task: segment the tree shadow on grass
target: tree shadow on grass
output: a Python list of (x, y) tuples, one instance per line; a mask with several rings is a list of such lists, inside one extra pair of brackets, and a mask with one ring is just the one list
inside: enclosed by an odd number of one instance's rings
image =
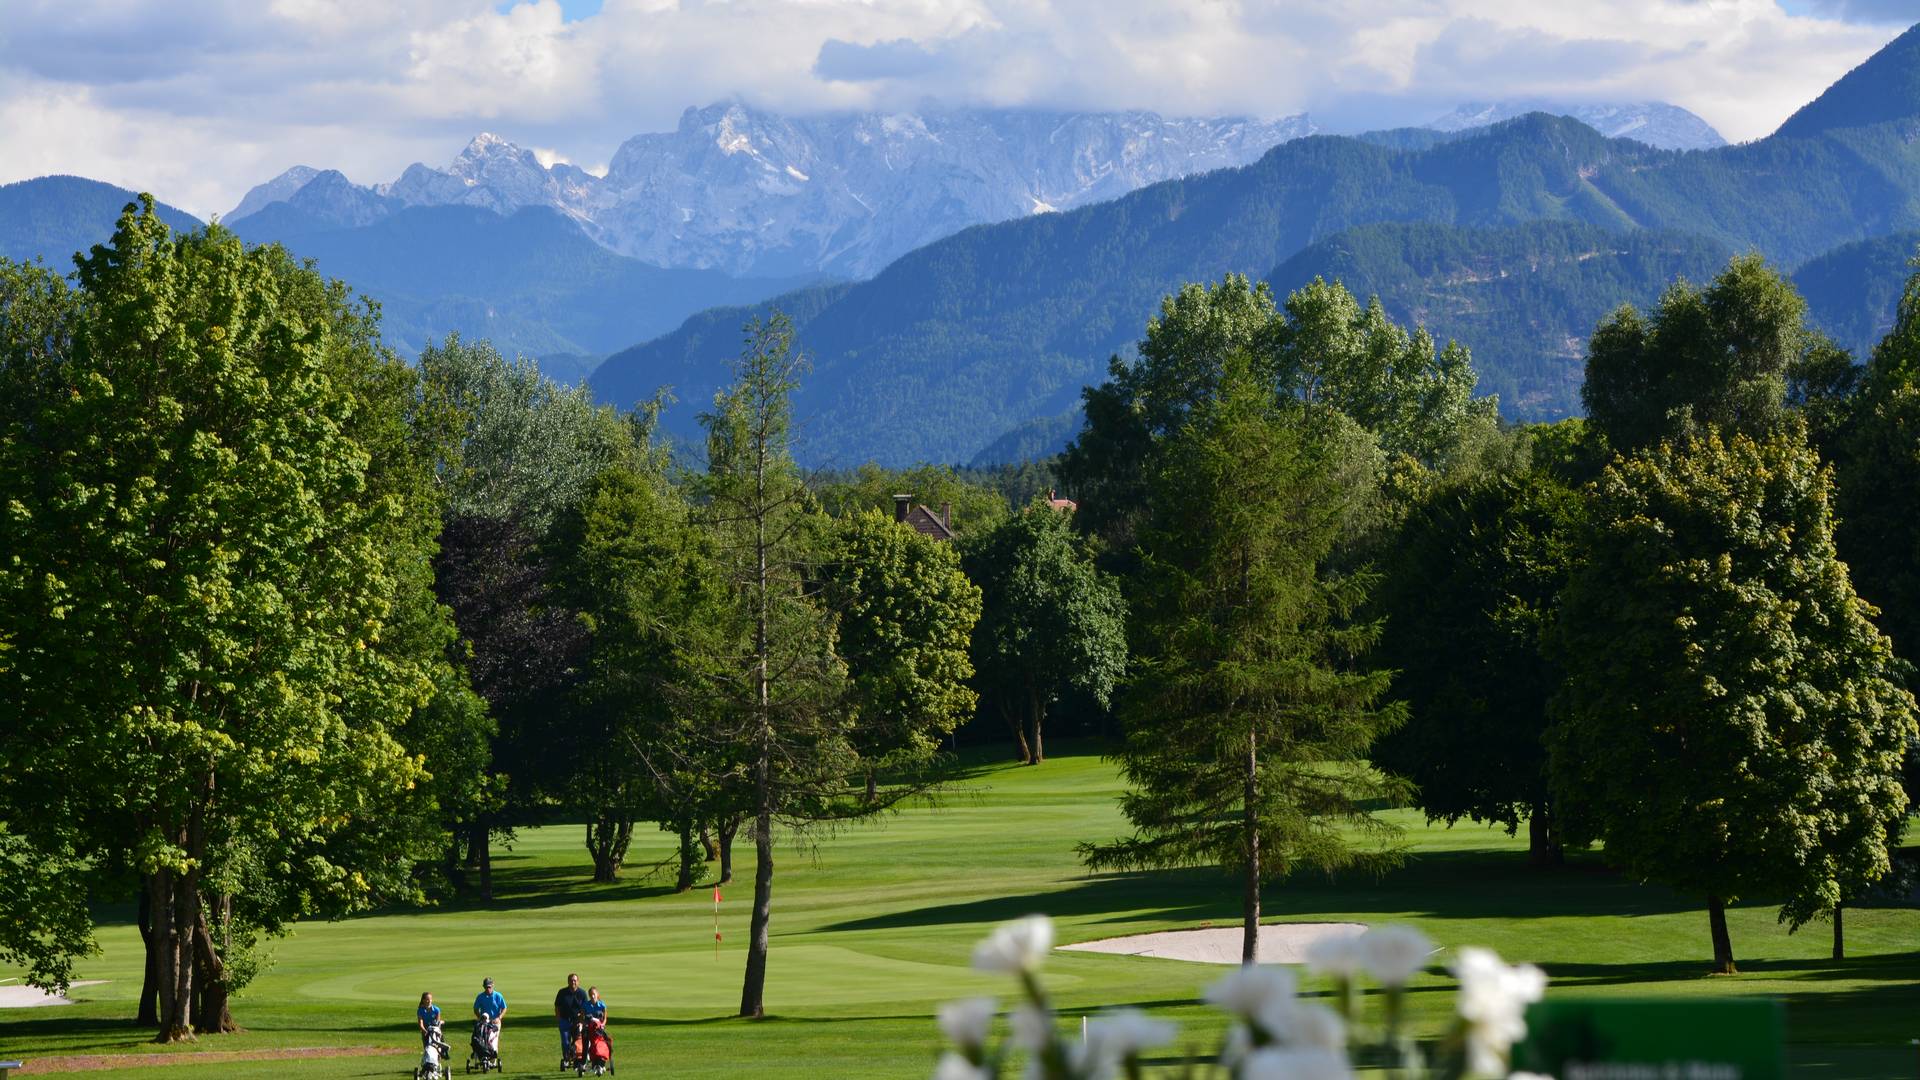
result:
[(665, 877), (644, 867), (628, 870), (618, 882), (608, 884), (592, 882), (590, 865), (557, 865), (543, 861), (536, 864), (530, 857), (506, 855), (494, 858), (492, 900), (484, 899), (472, 892), (442, 898), (432, 905), (382, 908), (371, 913), (366, 917), (420, 916), (480, 912), (506, 912), (548, 909), (580, 904), (628, 901), (671, 895), (676, 891)]
[[(1325, 913), (1431, 918), (1529, 918), (1590, 915), (1643, 916), (1698, 910), (1700, 901), (1663, 888), (1635, 883), (1604, 867), (1595, 856), (1576, 857), (1567, 867), (1546, 869), (1529, 866), (1523, 853), (1507, 850), (1473, 849), (1412, 854), (1401, 867), (1378, 874), (1296, 875), (1265, 885), (1262, 900), (1264, 921), (1304, 919)], [(1208, 921), (1233, 924), (1239, 917), (1237, 882), (1217, 871), (1191, 869), (1092, 874), (1057, 890), (917, 908), (842, 921), (825, 930), (871, 930), (1001, 922), (1037, 912), (1084, 922), (1121, 923)]]
[[(259, 1031), (272, 1037), (271, 1043), (252, 1040), (246, 1036), (208, 1035), (188, 1044), (163, 1045), (152, 1042), (156, 1027), (122, 1016), (37, 1015), (9, 1020), (5, 1028), (6, 1051), (0, 1057), (45, 1057), (123, 1053), (187, 1053), (211, 1051), (269, 1049), (288, 1044), (288, 1037), (313, 1037), (296, 1045), (383, 1045), (412, 1037), (416, 1029), (411, 1022), (386, 1021), (356, 1022), (332, 1014), (307, 1024), (283, 1014), (251, 1014), (244, 999), (235, 1002), (235, 1016), (244, 1028), (259, 1023)], [(36, 1014), (55, 1010), (35, 1009)]]

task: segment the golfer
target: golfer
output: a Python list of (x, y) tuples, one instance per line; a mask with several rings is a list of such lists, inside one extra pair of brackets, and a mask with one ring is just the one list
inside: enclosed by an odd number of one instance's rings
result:
[(497, 1047), (498, 1043), (497, 1031), (502, 1025), (507, 1006), (502, 995), (494, 989), (494, 982), (490, 977), (483, 980), (483, 990), (476, 998), (473, 1006), (475, 1019), (489, 1022), (494, 1030), (492, 1038), (493, 1045)]
[(417, 1011), (418, 1024), (424, 1045), (430, 1037), (430, 1028), (441, 1023), (441, 1009), (434, 1003), (431, 992), (424, 992), (421, 997)]
[(557, 1022), (561, 1044), (561, 1054), (563, 1062), (571, 1063), (573, 1053), (573, 1030), (577, 1019), (587, 1011), (588, 1001), (586, 993), (581, 989), (578, 974), (571, 973), (567, 976), (566, 985), (557, 992), (554, 1004), (554, 1014)]

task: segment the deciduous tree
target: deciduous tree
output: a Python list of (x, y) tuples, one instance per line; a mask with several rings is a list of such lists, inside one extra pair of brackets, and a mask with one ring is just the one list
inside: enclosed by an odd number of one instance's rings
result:
[(1570, 570), (1570, 530), (1578, 512), (1578, 495), (1541, 471), (1526, 471), (1446, 486), (1417, 505), (1392, 535), (1377, 609), (1386, 617), (1380, 660), (1397, 670), (1393, 693), (1411, 706), (1408, 722), (1374, 743), (1374, 764), (1416, 783), (1418, 803), (1431, 820), (1498, 822), (1514, 832), (1523, 818), (1529, 825), (1531, 858), (1536, 862), (1559, 862), (1560, 846), (1552, 828), (1543, 737), (1549, 699), (1560, 683), (1558, 668), (1541, 660), (1540, 635)]
[(1632, 873), (1706, 898), (1716, 972), (1736, 971), (1724, 907), (1743, 894), (1789, 895), (1786, 919), (1837, 904), (1847, 887), (1874, 880), (1887, 872), (1889, 837), (1907, 813), (1899, 768), (1916, 719), (1887, 638), (1875, 628), (1834, 549), (1829, 475), (1797, 432), (1724, 438), (1710, 430), (1665, 441), (1610, 465), (1594, 489), (1579, 537), (1580, 555), (1548, 642), (1568, 677), (1555, 702), (1549, 745), (1553, 792), (1574, 840), (1604, 840), (1608, 854)]
[[(80, 260), (64, 327), (32, 344), (10, 334), (1, 438), (0, 638), (9, 642), (0, 705), (0, 818), (37, 848), (68, 850), (104, 869), (122, 859), (140, 876), (153, 918), (160, 1039), (189, 1038), (197, 1018), (224, 1025), (231, 976), (215, 944), (222, 919), (269, 930), (306, 911), (340, 911), (412, 890), (408, 839), (380, 826), (413, 819), (425, 773), (397, 737), (411, 716), (433, 699), (438, 661), (383, 641), (402, 593), (398, 561), (418, 555), (403, 484), (382, 482), (357, 423), (364, 366), (399, 363), (370, 340), (371, 318), (341, 315), (345, 290), (325, 285), (276, 247), (248, 249), (222, 229), (172, 236), (147, 199), (123, 216), (110, 243)], [(63, 823), (43, 842), (36, 822)]]
[(973, 636), (973, 663), (985, 695), (996, 701), (1006, 717), (1023, 759), (1030, 765), (1044, 761), (1043, 729), (1048, 708), (1068, 689), (1079, 690), (1105, 706), (1126, 665), (1125, 606), (1117, 580), (1098, 568), (1088, 545), (1075, 533), (1066, 514), (1038, 501), (989, 533), (964, 539), (963, 565), (983, 594), (982, 614)]

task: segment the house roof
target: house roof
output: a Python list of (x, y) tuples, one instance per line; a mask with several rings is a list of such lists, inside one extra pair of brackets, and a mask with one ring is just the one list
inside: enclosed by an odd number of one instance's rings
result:
[(903, 522), (920, 534), (936, 540), (945, 541), (953, 540), (956, 534), (947, 522), (924, 506), (914, 504), (907, 513)]

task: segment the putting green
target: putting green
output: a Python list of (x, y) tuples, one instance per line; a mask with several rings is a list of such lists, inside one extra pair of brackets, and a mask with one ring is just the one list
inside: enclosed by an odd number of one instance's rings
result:
[[(1120, 834), (1113, 766), (1073, 746), (1036, 768), (980, 761), (939, 803), (779, 848), (767, 998), (769, 1021), (735, 1020), (753, 866), (751, 848), (740, 850), (742, 879), (723, 890), (721, 950), (715, 959), (711, 886), (680, 895), (638, 870), (670, 856), (670, 839), (656, 832), (637, 834), (628, 881), (593, 886), (578, 825), (526, 830), (496, 861), (497, 900), (306, 925), (273, 946), (274, 964), (234, 1001), (245, 1034), (206, 1039), (168, 1053), (326, 1046), (413, 1047), (412, 1011), (420, 990), (432, 989), (449, 1016), (457, 1063), (464, 1054), (466, 1010), (483, 976), (495, 977), (511, 1006), (503, 1047), (511, 1077), (550, 1074), (556, 1050), (547, 1002), (571, 970), (610, 1000), (622, 1077), (842, 1079), (925, 1076), (940, 1045), (931, 1017), (939, 1001), (1011, 988), (968, 970), (971, 946), (996, 923), (1040, 910), (1056, 916), (1062, 942), (1238, 922), (1236, 884), (1209, 870), (1090, 876), (1075, 861), (1073, 844)], [(1707, 979), (1707, 919), (1696, 900), (1621, 879), (1586, 852), (1555, 872), (1527, 867), (1524, 840), (1479, 827), (1429, 828), (1410, 810), (1388, 814), (1406, 828), (1407, 865), (1383, 877), (1295, 878), (1269, 886), (1264, 901), (1269, 919), (1414, 923), (1443, 946), (1482, 944), (1548, 969), (1554, 994), (1775, 995), (1787, 1001), (1792, 1056), (1809, 1075), (1837, 1078), (1907, 1075), (1920, 1006), (1920, 913), (1910, 905), (1849, 910), (1847, 961), (1830, 961), (1824, 924), (1788, 936), (1762, 897), (1732, 909), (1729, 921), (1743, 976)], [(0, 1058), (149, 1052), (148, 1033), (129, 1022), (139, 977), (138, 937), (120, 912), (109, 912), (100, 955), (81, 965), (80, 976), (111, 981), (75, 990), (76, 1006), (0, 1012)], [(1066, 1025), (1103, 1006), (1138, 1005), (1173, 1015), (1202, 1046), (1218, 1035), (1220, 1019), (1191, 1003), (1219, 970), (1175, 960), (1060, 952), (1047, 970)], [(175, 1074), (139, 1069), (141, 1077), (354, 1077), (404, 1075), (404, 1056), (195, 1064)], [(1433, 1033), (1445, 1023), (1451, 979), (1431, 972), (1416, 983), (1416, 1017)]]

